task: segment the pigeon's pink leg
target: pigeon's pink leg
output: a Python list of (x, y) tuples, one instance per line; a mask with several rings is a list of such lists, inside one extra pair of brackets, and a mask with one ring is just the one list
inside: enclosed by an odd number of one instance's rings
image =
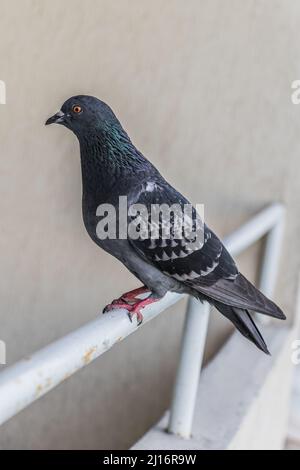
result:
[(145, 299), (137, 299), (137, 296), (147, 292), (151, 292), (146, 287), (142, 287), (126, 293), (122, 295), (119, 299), (115, 299), (112, 303), (108, 305), (104, 308), (103, 313), (105, 313), (116, 308), (123, 308), (127, 310), (130, 321), (132, 321), (133, 316), (136, 315), (137, 317), (138, 324), (141, 324), (143, 320), (143, 316), (140, 311), (144, 307), (153, 303), (159, 300), (159, 298), (150, 297), (150, 296)]
[(134, 301), (138, 295), (140, 295), (148, 292), (150, 293), (149, 289), (144, 286), (139, 288), (138, 288), (131, 291), (127, 292), (122, 295), (120, 299), (121, 299), (126, 302)]

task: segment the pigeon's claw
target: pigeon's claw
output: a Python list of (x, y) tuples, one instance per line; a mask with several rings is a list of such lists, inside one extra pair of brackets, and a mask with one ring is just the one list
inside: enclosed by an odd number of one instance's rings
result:
[(131, 322), (132, 322), (133, 316), (136, 315), (138, 325), (140, 325), (143, 321), (143, 316), (141, 312), (141, 309), (159, 300), (159, 298), (151, 297), (147, 298), (136, 302), (128, 312), (128, 316)]
[(103, 310), (103, 313), (106, 313), (114, 309), (121, 308), (125, 309), (129, 311), (133, 308), (133, 305), (130, 305), (120, 298), (121, 299), (116, 299), (111, 303), (107, 305), (106, 306)]
[(128, 311), (128, 313), (127, 314), (130, 321), (132, 324), (133, 318), (133, 317), (135, 314), (137, 318), (137, 322), (138, 326), (143, 322), (143, 316), (141, 312), (139, 311)]
[(125, 294), (120, 298), (115, 300), (104, 308), (103, 313), (106, 313), (114, 309), (120, 309), (122, 308), (128, 310), (128, 316), (131, 322), (132, 322), (134, 315), (136, 315), (138, 326), (143, 322), (143, 316), (141, 312), (141, 309), (159, 300), (159, 298), (152, 297), (151, 295), (145, 299), (137, 299), (137, 295), (148, 292), (150, 291), (144, 287), (130, 292)]

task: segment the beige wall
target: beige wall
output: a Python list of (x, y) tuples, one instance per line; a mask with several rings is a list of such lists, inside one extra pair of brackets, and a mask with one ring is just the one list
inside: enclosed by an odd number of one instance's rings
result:
[[(0, 207), (1, 221), (0, 244), (0, 337), (7, 342), (7, 356), (9, 364), (91, 319), (116, 295), (138, 284), (120, 264), (93, 245), (84, 230), (81, 218), (81, 189), (78, 145), (71, 133), (60, 127), (45, 128), (42, 123), (70, 96), (77, 93), (93, 94), (110, 103), (139, 148), (161, 169), (162, 173), (194, 202), (205, 202), (207, 222), (221, 235), (228, 233), (266, 204), (274, 200), (285, 201), (288, 209), (288, 221), (281, 275), (275, 297), (291, 316), (299, 261), (299, 160), (300, 108), (290, 102), (291, 82), (300, 77), (299, 25), (300, 3), (294, 0), (187, 0), (84, 0), (0, 0), (0, 78), (7, 84), (7, 105), (0, 105)], [(128, 446), (156, 421), (168, 404), (178, 351), (183, 304), (158, 318), (1, 428), (0, 448), (123, 448)], [(215, 314), (211, 321), (208, 345), (210, 355), (228, 330), (228, 323)], [(239, 261), (246, 274), (253, 278), (258, 248), (254, 249)]]

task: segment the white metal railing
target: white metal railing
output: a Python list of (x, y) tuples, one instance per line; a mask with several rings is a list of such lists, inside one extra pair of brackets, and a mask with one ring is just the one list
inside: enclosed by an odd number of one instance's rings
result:
[[(17, 363), (4, 369), (0, 374), (0, 425), (55, 387), (77, 371), (105, 352), (138, 328), (136, 322), (130, 323), (124, 309), (116, 309), (92, 321)], [(190, 437), (194, 409), (205, 343), (209, 312), (209, 307), (207, 303), (202, 304), (194, 299), (190, 298), (184, 327), (180, 359), (174, 391), (170, 416), (169, 431), (185, 438)], [(271, 295), (275, 283), (284, 223), (284, 207), (280, 204), (273, 204), (261, 212), (225, 239), (225, 244), (231, 253), (236, 255), (267, 234), (267, 238), (261, 272), (260, 287), (267, 295)], [(144, 309), (144, 323), (150, 320), (183, 297), (179, 294), (169, 293), (162, 299)]]

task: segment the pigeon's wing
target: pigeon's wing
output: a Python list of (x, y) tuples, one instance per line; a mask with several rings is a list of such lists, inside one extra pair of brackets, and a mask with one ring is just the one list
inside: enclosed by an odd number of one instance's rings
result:
[[(280, 309), (260, 292), (239, 272), (233, 259), (217, 236), (203, 223), (196, 211), (183, 196), (163, 180), (145, 182), (136, 187), (128, 203), (134, 203), (147, 210), (148, 218), (148, 232), (137, 238), (130, 238), (130, 243), (141, 256), (161, 270), (165, 274), (174, 278), (188, 287), (207, 297), (231, 306), (257, 311), (280, 318), (285, 318)], [(151, 217), (152, 208), (165, 205), (169, 208), (174, 206), (181, 209), (183, 220), (182, 226), (184, 227), (185, 209), (189, 208), (187, 219), (192, 220), (191, 224), (194, 231), (188, 233), (188, 238), (183, 231), (180, 237), (178, 228), (179, 214), (171, 212), (169, 217), (161, 212), (159, 219)], [(166, 239), (166, 225), (170, 220), (170, 231)], [(137, 220), (134, 213), (130, 219), (130, 223)], [(147, 216), (144, 212), (143, 219)], [(197, 237), (192, 237), (195, 232)]]
[[(196, 211), (184, 197), (164, 181), (148, 182), (141, 184), (139, 188), (135, 188), (135, 194), (129, 202), (146, 208), (148, 213), (148, 236), (142, 240), (142, 235), (136, 239), (129, 239), (133, 247), (145, 258), (166, 274), (188, 285), (210, 286), (221, 279), (234, 280), (239, 273), (234, 261), (216, 235), (205, 225)], [(165, 208), (175, 208), (174, 212), (170, 210), (170, 215), (162, 210), (159, 219), (154, 217), (156, 207)], [(187, 220), (190, 231), (186, 230), (180, 231)], [(130, 219), (130, 223), (136, 220), (134, 213)], [(171, 226), (168, 233), (168, 222)], [(182, 222), (180, 228), (180, 217)]]

